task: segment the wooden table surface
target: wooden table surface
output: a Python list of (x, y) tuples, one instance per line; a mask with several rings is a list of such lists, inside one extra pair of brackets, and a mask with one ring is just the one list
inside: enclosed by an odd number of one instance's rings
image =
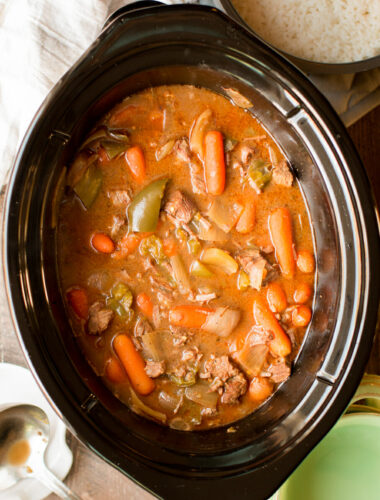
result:
[[(152, 499), (153, 497), (120, 473), (104, 462), (80, 443), (77, 439), (68, 433), (68, 441), (74, 455), (74, 464), (65, 482), (85, 500), (143, 500)], [(349, 128), (349, 132), (360, 154), (370, 179), (377, 202), (380, 206), (380, 106)], [(27, 366), (17, 340), (14, 331), (9, 315), (6, 310), (6, 302), (4, 290), (0, 285), (0, 362), (8, 362)], [(367, 370), (368, 372), (380, 374), (380, 334), (375, 339)], [(48, 500), (56, 499), (56, 495), (49, 495)], [(2, 201), (0, 197), (0, 213)]]

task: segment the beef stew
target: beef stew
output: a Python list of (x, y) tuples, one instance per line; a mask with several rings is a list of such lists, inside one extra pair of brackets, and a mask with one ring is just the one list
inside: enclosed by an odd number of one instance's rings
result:
[(58, 231), (59, 269), (62, 288), (74, 334), (89, 363), (114, 394), (136, 412), (176, 429), (195, 430), (229, 424), (247, 415), (264, 402), (291, 373), (291, 364), (298, 351), (311, 316), (315, 267), (311, 227), (305, 203), (292, 169), (273, 140), (249, 111), (253, 104), (233, 89), (226, 89), (228, 98), (205, 89), (186, 85), (172, 85), (151, 88), (126, 98), (97, 123), (81, 146), (70, 167), (66, 178), (67, 188), (60, 206)]

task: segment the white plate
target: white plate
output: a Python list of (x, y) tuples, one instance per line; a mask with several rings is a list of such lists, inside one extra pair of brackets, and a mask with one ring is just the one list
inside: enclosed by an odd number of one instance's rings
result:
[[(0, 363), (0, 410), (19, 404), (33, 404), (40, 407), (44, 410), (48, 417), (50, 425), (50, 437), (45, 456), (46, 464), (51, 471), (60, 479), (64, 479), (68, 473), (71, 467), (73, 459), (72, 453), (66, 443), (66, 427), (53, 410), (41, 392), (30, 371), (19, 366), (5, 363)], [(0, 478), (0, 500), (39, 500), (44, 498), (51, 493), (49, 490), (35, 479), (24, 479), (12, 485), (5, 490), (7, 477)]]

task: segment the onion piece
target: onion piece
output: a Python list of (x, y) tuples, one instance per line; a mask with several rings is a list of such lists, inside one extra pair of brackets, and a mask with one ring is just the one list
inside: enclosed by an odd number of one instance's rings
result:
[(172, 267), (175, 280), (178, 285), (181, 292), (187, 292), (191, 290), (191, 287), (187, 271), (179, 254), (170, 257), (170, 263)]
[(238, 265), (235, 259), (225, 251), (218, 248), (207, 248), (202, 252), (201, 256), (201, 260), (203, 263), (215, 266), (219, 268), (224, 272), (229, 275), (236, 273), (238, 269)]
[(185, 396), (190, 400), (206, 408), (216, 409), (218, 398), (218, 392), (210, 392), (209, 386), (207, 385), (197, 383), (194, 385), (185, 389)]
[(220, 199), (215, 199), (212, 203), (206, 215), (221, 229), (226, 233), (230, 232), (232, 228), (236, 225), (242, 212), (244, 208), (240, 203), (236, 202), (231, 205), (225, 203), (220, 201)]
[(239, 322), (240, 318), (240, 311), (228, 308), (229, 307), (219, 307), (212, 313), (208, 314), (205, 322), (202, 326), (201, 329), (210, 333), (213, 333), (219, 336), (223, 337), (227, 337), (236, 327)]
[(171, 153), (173, 149), (175, 144), (175, 139), (170, 139), (172, 140), (167, 141), (164, 145), (156, 149), (155, 155), (156, 161), (160, 161), (165, 158)]
[(251, 101), (240, 93), (240, 92), (234, 89), (230, 88), (223, 88), (223, 89), (233, 102), (237, 106), (242, 108), (245, 109), (251, 108), (253, 105)]
[(212, 113), (211, 109), (207, 109), (199, 115), (192, 126), (190, 134), (189, 141), (190, 148), (192, 152), (197, 154), (201, 160), (203, 160), (204, 154), (204, 139), (206, 128), (210, 124)]
[(268, 346), (264, 344), (257, 344), (252, 346), (247, 343), (246, 342), (245, 346), (234, 354), (234, 359), (238, 362), (249, 377), (253, 377), (259, 375), (261, 371), (269, 350)]
[(190, 267), (190, 274), (196, 277), (206, 278), (210, 278), (214, 275), (213, 274), (207, 267), (198, 260), (194, 260), (196, 261), (193, 261)]
[(132, 408), (136, 413), (141, 415), (150, 417), (164, 424), (165, 424), (167, 420), (167, 416), (165, 414), (151, 408), (141, 401), (134, 391), (130, 387), (131, 396)]
[(198, 235), (199, 239), (204, 241), (221, 242), (225, 242), (227, 239), (226, 233), (219, 228), (202, 217), (198, 222)]

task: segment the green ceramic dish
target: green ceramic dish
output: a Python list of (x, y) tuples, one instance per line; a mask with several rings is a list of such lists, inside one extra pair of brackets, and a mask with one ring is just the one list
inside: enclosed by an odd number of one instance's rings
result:
[[(377, 408), (372, 408), (380, 403), (380, 377), (365, 375), (362, 382), (357, 391), (347, 412), (326, 436), (298, 467), (271, 500), (376, 500), (380, 499), (380, 416)], [(365, 404), (369, 399), (371, 406)], [(355, 404), (358, 400), (362, 404)]]

